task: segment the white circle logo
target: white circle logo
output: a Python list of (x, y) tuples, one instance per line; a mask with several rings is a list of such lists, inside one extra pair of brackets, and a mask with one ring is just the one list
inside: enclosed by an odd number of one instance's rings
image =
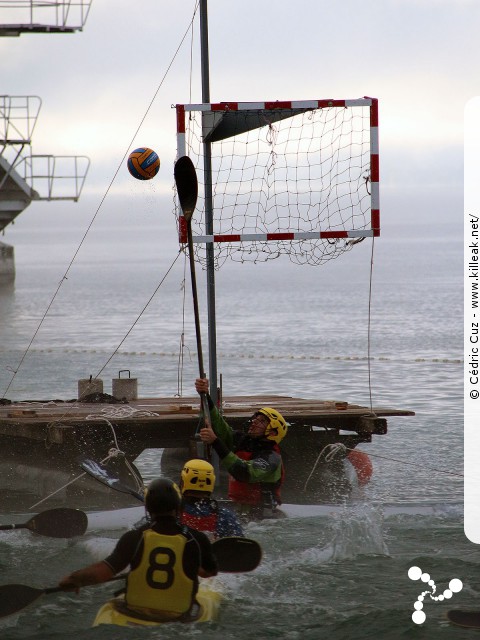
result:
[(454, 593), (459, 593), (463, 587), (462, 581), (457, 578), (450, 580), (448, 588), (444, 590), (443, 594), (435, 595), (437, 589), (434, 581), (428, 573), (422, 571), (420, 567), (416, 566), (412, 566), (408, 571), (408, 578), (414, 581), (420, 581), (427, 584), (432, 589), (421, 592), (417, 598), (417, 600), (414, 604), (415, 611), (412, 615), (412, 621), (416, 624), (423, 624), (426, 619), (426, 615), (423, 610), (425, 598), (428, 594), (431, 600), (439, 602), (452, 598)]

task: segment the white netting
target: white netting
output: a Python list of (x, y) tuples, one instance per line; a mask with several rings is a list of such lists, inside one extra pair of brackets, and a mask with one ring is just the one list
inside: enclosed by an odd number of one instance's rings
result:
[[(205, 236), (204, 141), (202, 134), (211, 142), (213, 211), (213, 234), (227, 237), (215, 242), (215, 265), (217, 269), (228, 257), (237, 261), (265, 261), (285, 254), (295, 263), (319, 265), (350, 249), (362, 236), (369, 235), (372, 226), (370, 185), (371, 143), (369, 104), (351, 107), (331, 107), (315, 109), (243, 110), (226, 112), (185, 110), (185, 153), (190, 156), (196, 168), (199, 182), (199, 195), (192, 221), (195, 251), (200, 262), (205, 265)], [(258, 234), (302, 234), (307, 237), (290, 239), (281, 238), (267, 239)], [(349, 232), (351, 237), (331, 237), (345, 233)], [(233, 241), (231, 235), (241, 236)], [(325, 233), (330, 237), (319, 237)]]

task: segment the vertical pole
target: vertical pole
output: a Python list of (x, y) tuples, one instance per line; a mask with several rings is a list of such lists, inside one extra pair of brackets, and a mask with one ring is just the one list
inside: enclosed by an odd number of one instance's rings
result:
[[(216, 335), (215, 294), (214, 243), (206, 243), (207, 285), (208, 336), (210, 395), (215, 403), (217, 403), (217, 368)], [(201, 52), (202, 103), (210, 103), (209, 63), (208, 34), (207, 0), (200, 0), (200, 30)], [(205, 182), (204, 186), (205, 204), (205, 231), (207, 235), (213, 234), (213, 208), (211, 142), (203, 142), (204, 154), (204, 170)]]

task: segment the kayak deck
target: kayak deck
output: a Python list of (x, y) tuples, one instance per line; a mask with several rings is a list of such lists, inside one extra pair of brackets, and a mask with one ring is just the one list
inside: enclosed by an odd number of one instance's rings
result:
[[(155, 620), (144, 617), (136, 616), (133, 612), (130, 614), (125, 611), (124, 601), (124, 597), (117, 597), (106, 602), (98, 611), (92, 626), (98, 626), (103, 624), (107, 624), (119, 626), (157, 626), (168, 623), (175, 622), (175, 619)], [(199, 615), (191, 622), (206, 622), (214, 620), (218, 617), (222, 595), (218, 587), (214, 589), (207, 584), (203, 582), (200, 585), (197, 596), (197, 600), (200, 606)]]

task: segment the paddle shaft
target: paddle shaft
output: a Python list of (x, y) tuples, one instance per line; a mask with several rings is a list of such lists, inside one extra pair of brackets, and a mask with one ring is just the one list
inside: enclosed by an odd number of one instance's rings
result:
[[(56, 587), (52, 587), (48, 588), (42, 590), (42, 594), (46, 595), (56, 593), (66, 590), (61, 587), (57, 586)], [(125, 579), (128, 577), (128, 573), (122, 573), (106, 580), (105, 582), (110, 582)], [(102, 583), (98, 583), (94, 585), (84, 585), (87, 586), (97, 586), (97, 584), (104, 584), (103, 581)]]
[[(189, 251), (189, 256), (192, 292), (194, 311), (197, 351), (198, 356), (199, 378), (206, 378), (203, 360), (203, 355), (201, 335), (201, 330), (196, 280), (195, 263), (194, 258), (191, 222), (191, 217), (187, 222), (187, 231)], [(211, 421), (209, 408), (206, 393), (202, 392), (200, 395), (201, 400), (201, 404), (205, 422), (207, 426), (211, 427)]]
[[(187, 228), (187, 235), (192, 293), (193, 301), (195, 325), (199, 375), (200, 379), (206, 377), (204, 369), (199, 310), (194, 256), (192, 227), (191, 223), (193, 214), (196, 205), (198, 190), (198, 182), (196, 172), (191, 160), (188, 156), (184, 156), (177, 161), (175, 168), (175, 178), (180, 202)], [(207, 397), (205, 393), (200, 394), (202, 412), (204, 417), (205, 425), (211, 428), (211, 420)], [(204, 444), (204, 456), (206, 460), (211, 461), (211, 448), (209, 444)], [(199, 438), (197, 432), (194, 437)]]
[(187, 230), (189, 253), (189, 257), (191, 281), (194, 311), (196, 338), (197, 350), (198, 356), (199, 376), (202, 378), (206, 378), (205, 374), (203, 360), (203, 356), (200, 321), (198, 299), (196, 280), (195, 264), (193, 247), (193, 243), (191, 223), (191, 218), (187, 223)]

